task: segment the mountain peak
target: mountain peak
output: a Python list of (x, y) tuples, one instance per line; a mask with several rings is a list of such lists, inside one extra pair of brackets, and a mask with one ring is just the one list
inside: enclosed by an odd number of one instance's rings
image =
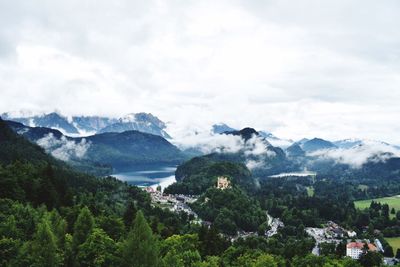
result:
[(215, 134), (221, 134), (227, 132), (237, 131), (237, 130), (231, 127), (224, 123), (217, 123), (219, 124), (214, 124), (212, 127), (212, 132)]
[(130, 113), (121, 118), (116, 122), (106, 126), (98, 131), (99, 133), (112, 132), (121, 132), (133, 130), (139, 131), (152, 134), (161, 136), (165, 138), (171, 138), (164, 130), (166, 127), (165, 123), (155, 116), (150, 113)]
[(260, 134), (253, 128), (247, 127), (237, 131), (235, 131), (225, 132), (225, 134), (235, 135), (236, 136), (241, 136), (244, 140), (248, 141), (247, 140), (251, 139), (254, 135), (258, 136)]
[(307, 152), (313, 152), (319, 150), (325, 149), (336, 148), (336, 144), (335, 146), (332, 142), (319, 138), (313, 138), (313, 139), (306, 141), (303, 143), (299, 143), (302, 149)]

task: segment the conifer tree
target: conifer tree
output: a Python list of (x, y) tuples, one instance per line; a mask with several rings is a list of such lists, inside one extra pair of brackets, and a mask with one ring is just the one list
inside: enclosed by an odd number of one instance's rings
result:
[(60, 266), (62, 260), (57, 246), (57, 241), (55, 236), (51, 229), (50, 224), (46, 217), (39, 223), (31, 245), (31, 251), (30, 255), (33, 263), (32, 266), (49, 267)]
[(91, 212), (90, 211), (87, 207), (83, 207), (80, 212), (76, 221), (74, 225), (73, 244), (73, 248), (76, 253), (79, 246), (79, 245), (83, 244), (91, 233), (94, 226), (94, 219)]
[(113, 239), (110, 238), (103, 230), (98, 228), (94, 228), (91, 234), (83, 244), (79, 246), (79, 252), (77, 256), (77, 260), (82, 267), (88, 266), (116, 266), (117, 264), (115, 254), (117, 250), (117, 247)]
[(131, 230), (123, 246), (122, 250), (124, 266), (135, 267), (154, 267), (159, 266), (159, 255), (157, 241), (153, 235), (151, 229), (148, 224), (142, 212), (138, 211)]
[(130, 201), (128, 204), (123, 216), (123, 219), (126, 227), (129, 228), (132, 226), (132, 223), (135, 217), (137, 211), (134, 202)]

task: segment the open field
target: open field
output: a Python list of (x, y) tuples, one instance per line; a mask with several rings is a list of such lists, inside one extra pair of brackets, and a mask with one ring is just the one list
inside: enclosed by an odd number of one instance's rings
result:
[(400, 196), (394, 196), (390, 197), (380, 198), (375, 199), (371, 199), (365, 200), (355, 201), (355, 204), (356, 208), (363, 209), (367, 208), (369, 207), (371, 202), (373, 201), (378, 202), (382, 204), (388, 204), (390, 208), (395, 208), (396, 212), (398, 210), (400, 210)]
[(360, 209), (364, 209), (369, 207), (371, 202), (373, 201), (378, 202), (382, 204), (388, 204), (390, 209), (390, 211), (393, 207), (396, 211), (400, 211), (400, 196), (399, 195), (395, 196), (382, 198), (372, 199), (357, 201), (354, 202), (356, 208)]
[(385, 238), (385, 239), (392, 247), (395, 254), (396, 254), (397, 249), (400, 249), (400, 237), (395, 237), (393, 238)]

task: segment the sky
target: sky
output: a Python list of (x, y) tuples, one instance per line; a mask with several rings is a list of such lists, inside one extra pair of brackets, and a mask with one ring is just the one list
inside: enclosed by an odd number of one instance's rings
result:
[(235, 128), (250, 127), (271, 132), (280, 137), (294, 139), (318, 137), (329, 139), (359, 138), (376, 139), (400, 145), (400, 34), (398, 30), (400, 23), (400, 2), (395, 0), (377, 1), (364, 0), (306, 1), (239, 0), (219, 1), (127, 1), (71, 0), (49, 1), (0, 0), (0, 112), (23, 110), (46, 112), (57, 110), (67, 115), (104, 115), (118, 117), (131, 112), (150, 112), (169, 123), (170, 132), (176, 134), (199, 129), (209, 129), (213, 123), (224, 122)]

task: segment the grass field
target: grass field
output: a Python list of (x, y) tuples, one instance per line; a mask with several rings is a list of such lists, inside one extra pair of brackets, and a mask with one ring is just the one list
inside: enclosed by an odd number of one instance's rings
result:
[(385, 238), (385, 239), (392, 247), (395, 254), (396, 254), (397, 249), (400, 249), (400, 237), (395, 237), (393, 238)]
[[(390, 212), (393, 207), (396, 211), (400, 211), (400, 195), (395, 196), (382, 198), (372, 199), (357, 201), (354, 202), (356, 208), (361, 209), (365, 209), (369, 207), (371, 202), (373, 201), (378, 202), (382, 204), (388, 204), (389, 206)], [(390, 214), (390, 217), (392, 217), (396, 215)]]
[(359, 201), (355, 201), (355, 204), (356, 208), (363, 209), (364, 209), (369, 207), (371, 202), (373, 201), (378, 202), (382, 204), (388, 204), (391, 210), (393, 207), (396, 211), (400, 210), (400, 196), (393, 196), (391, 197), (379, 198), (375, 199), (363, 200)]

